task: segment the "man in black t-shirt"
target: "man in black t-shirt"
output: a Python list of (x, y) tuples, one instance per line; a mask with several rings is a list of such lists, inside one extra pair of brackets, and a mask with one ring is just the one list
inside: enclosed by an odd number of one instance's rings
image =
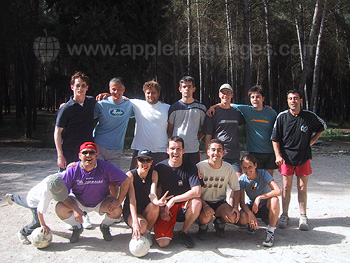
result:
[(312, 173), (310, 161), (312, 157), (311, 152), (311, 147), (321, 135), (326, 128), (326, 123), (313, 112), (301, 109), (302, 98), (299, 90), (291, 90), (287, 92), (287, 99), (289, 110), (280, 113), (277, 117), (273, 130), (271, 138), (276, 158), (276, 163), (279, 167), (279, 171), (283, 176), (283, 181), (282, 204), (283, 212), (277, 225), (281, 228), (286, 228), (289, 220), (288, 213), (294, 172), (297, 176), (298, 196), (300, 213), (299, 226), (299, 230), (308, 230), (308, 220), (306, 215), (307, 199), (307, 190), (308, 176)]

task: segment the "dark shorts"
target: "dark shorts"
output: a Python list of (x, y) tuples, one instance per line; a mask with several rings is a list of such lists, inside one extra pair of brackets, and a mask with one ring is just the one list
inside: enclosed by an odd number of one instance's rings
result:
[[(264, 204), (260, 206), (262, 207), (259, 207), (258, 212), (255, 214), (254, 214), (256, 218), (267, 219), (269, 218), (269, 209), (267, 207), (267, 202)], [(248, 205), (248, 208), (249, 206), (250, 210), (252, 210), (252, 206), (254, 205)]]
[(185, 153), (183, 157), (184, 160), (188, 160), (192, 162), (194, 164), (198, 164), (196, 163), (200, 162), (200, 153), (198, 152), (194, 152), (196, 153)]
[(215, 211), (223, 204), (228, 203), (224, 200), (221, 200), (217, 202), (206, 202), (209, 206), (210, 207)]
[(250, 154), (254, 156), (257, 159), (258, 167), (256, 168), (261, 169), (266, 169), (270, 170), (277, 169), (278, 167), (275, 162), (275, 157), (274, 153), (260, 153), (250, 152)]

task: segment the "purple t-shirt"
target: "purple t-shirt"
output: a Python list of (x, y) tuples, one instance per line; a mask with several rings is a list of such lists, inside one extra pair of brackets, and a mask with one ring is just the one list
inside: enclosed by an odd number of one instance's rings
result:
[(97, 165), (92, 171), (88, 172), (80, 167), (80, 161), (76, 163), (76, 166), (68, 168), (63, 176), (63, 180), (66, 184), (67, 188), (70, 192), (74, 194), (78, 201), (83, 205), (87, 207), (94, 207), (110, 194), (109, 186), (111, 182), (115, 183), (120, 186), (127, 176), (124, 172), (110, 163), (102, 160), (97, 160)]

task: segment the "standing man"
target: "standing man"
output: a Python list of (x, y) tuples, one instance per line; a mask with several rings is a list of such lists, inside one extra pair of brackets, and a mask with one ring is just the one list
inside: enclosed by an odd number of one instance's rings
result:
[[(201, 196), (201, 184), (203, 183), (200, 177), (196, 166), (191, 162), (187, 160), (183, 160), (183, 154), (185, 153), (184, 142), (182, 138), (177, 136), (169, 137), (167, 151), (169, 155), (169, 159), (163, 161), (157, 164), (154, 169), (152, 175), (152, 182), (151, 186), (150, 199), (153, 204), (160, 206), (159, 217), (154, 227), (155, 237), (160, 247), (167, 247), (170, 243), (173, 237), (173, 231), (176, 221), (184, 221), (183, 227), (179, 234), (185, 247), (190, 248), (194, 247), (193, 239), (186, 233), (199, 215), (202, 207), (200, 196)], [(170, 197), (166, 198), (167, 194)]]
[(159, 162), (168, 158), (167, 152), (167, 118), (170, 105), (160, 102), (159, 99), (161, 87), (155, 80), (144, 83), (143, 88), (146, 100), (132, 99), (130, 100), (133, 105), (133, 111), (134, 109), (136, 123), (135, 127), (134, 138), (131, 147), (134, 151), (130, 166), (130, 170), (136, 168), (136, 158), (135, 158), (140, 150), (148, 149), (151, 153), (152, 157), (154, 161), (154, 165)]
[(241, 114), (238, 110), (231, 107), (231, 101), (233, 97), (233, 91), (232, 87), (228, 84), (223, 84), (219, 89), (219, 97), (221, 101), (216, 110), (216, 114), (212, 117), (206, 116), (203, 127), (202, 132), (206, 135), (205, 140), (207, 150), (211, 139), (213, 138), (218, 139), (222, 141), (224, 145), (225, 154), (223, 160), (231, 164), (234, 168), (238, 179), (242, 172), (240, 164), (240, 156), (239, 135), (238, 126), (244, 123), (244, 120)]
[[(100, 229), (103, 235), (104, 241), (111, 241), (112, 238), (109, 227), (121, 216), (122, 210), (121, 205), (129, 189), (130, 180), (128, 176), (118, 168), (108, 162), (101, 160), (97, 160), (98, 154), (96, 145), (92, 142), (85, 142), (80, 146), (79, 153), (80, 161), (74, 166), (68, 168), (62, 178), (68, 190), (71, 194), (69, 197), (70, 202), (78, 205), (79, 209), (73, 209), (69, 207), (62, 202), (57, 203), (56, 208), (56, 212), (60, 219), (72, 226), (73, 232), (70, 238), (70, 243), (75, 243), (79, 241), (80, 234), (83, 232), (82, 225), (82, 216), (93, 211), (105, 216), (100, 225)], [(120, 187), (119, 194), (116, 198), (110, 195), (110, 183), (114, 183)], [(139, 229), (132, 229), (136, 236), (140, 236)], [(135, 200), (134, 196), (129, 199)], [(136, 207), (136, 203), (132, 204)]]
[(179, 91), (182, 95), (182, 98), (170, 106), (168, 117), (168, 136), (179, 136), (184, 139), (186, 147), (186, 152), (184, 155), (184, 159), (190, 160), (195, 164), (200, 161), (199, 142), (204, 136), (203, 134), (199, 132), (204, 121), (206, 109), (206, 107), (197, 100), (193, 99), (193, 94), (196, 90), (195, 83), (193, 77), (189, 76), (184, 76), (180, 81)]
[(117, 167), (120, 167), (121, 154), (124, 147), (125, 136), (128, 124), (130, 118), (134, 116), (132, 103), (128, 100), (123, 100), (123, 95), (125, 91), (125, 87), (122, 78), (112, 78), (109, 83), (109, 89), (111, 96), (104, 100), (98, 101), (95, 108), (95, 118), (99, 119), (94, 131), (94, 139), (99, 153), (98, 158), (109, 162), (113, 164)]
[(289, 110), (284, 111), (279, 114), (274, 125), (273, 132), (271, 138), (276, 158), (276, 163), (279, 167), (279, 171), (283, 176), (283, 181), (282, 204), (283, 212), (277, 225), (281, 228), (286, 228), (289, 220), (288, 213), (289, 206), (293, 181), (293, 175), (295, 172), (297, 179), (298, 197), (300, 213), (299, 224), (299, 229), (307, 231), (309, 227), (306, 214), (307, 202), (307, 190), (308, 176), (312, 173), (310, 161), (312, 157), (311, 151), (311, 147), (318, 139), (327, 127), (325, 122), (313, 112), (301, 109), (302, 99), (300, 92), (297, 90), (291, 90), (287, 92), (287, 99)]
[(54, 138), (57, 154), (57, 164), (62, 172), (66, 168), (67, 164), (78, 160), (79, 146), (84, 142), (93, 140), (92, 135), (94, 124), (93, 117), (94, 119), (94, 107), (96, 102), (95, 98), (85, 95), (89, 87), (89, 79), (83, 72), (77, 72), (72, 77), (70, 82), (73, 95), (70, 99), (58, 112), (54, 134)]
[[(211, 221), (213, 216), (215, 216), (214, 225), (216, 232), (216, 236), (220, 237), (224, 237), (224, 231), (225, 223), (237, 223), (240, 217), (238, 207), (240, 200), (240, 189), (237, 177), (234, 168), (228, 163), (223, 161), (222, 158), (224, 156), (225, 152), (223, 143), (217, 139), (212, 139), (208, 145), (207, 154), (209, 159), (200, 162), (196, 165), (203, 179), (204, 183), (202, 187), (201, 202), (202, 200), (202, 210), (199, 216), (199, 225), (198, 238), (202, 240), (206, 239), (208, 228), (207, 224)], [(234, 193), (231, 197), (230, 203), (234, 203), (233, 207), (226, 202), (226, 194), (228, 185)]]

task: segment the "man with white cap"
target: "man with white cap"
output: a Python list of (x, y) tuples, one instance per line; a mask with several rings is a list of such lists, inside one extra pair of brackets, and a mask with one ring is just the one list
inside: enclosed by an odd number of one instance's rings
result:
[(35, 186), (25, 195), (10, 194), (6, 194), (6, 199), (9, 205), (12, 205), (14, 202), (18, 204), (31, 210), (32, 211), (33, 219), (31, 223), (25, 226), (19, 231), (18, 235), (19, 239), (22, 244), (31, 244), (27, 237), (33, 232), (33, 230), (41, 226), (44, 233), (50, 233), (50, 228), (46, 224), (43, 215), (46, 212), (51, 200), (60, 201), (67, 203), (68, 191), (62, 179), (59, 174), (52, 174), (43, 179), (40, 183)]

